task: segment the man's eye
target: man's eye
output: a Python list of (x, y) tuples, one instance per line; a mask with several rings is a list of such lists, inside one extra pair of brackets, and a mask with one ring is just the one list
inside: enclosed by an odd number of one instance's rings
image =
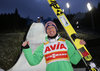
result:
[(49, 27), (51, 28), (47, 28), (47, 30), (55, 28), (53, 27)]

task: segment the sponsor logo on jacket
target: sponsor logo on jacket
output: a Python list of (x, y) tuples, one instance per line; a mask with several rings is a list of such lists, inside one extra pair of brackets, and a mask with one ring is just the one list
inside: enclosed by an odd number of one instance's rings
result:
[(44, 46), (44, 54), (46, 61), (47, 64), (50, 63), (58, 61), (68, 61), (69, 59), (67, 51), (68, 49), (66, 43), (63, 41), (58, 41), (54, 43), (49, 43), (45, 45)]

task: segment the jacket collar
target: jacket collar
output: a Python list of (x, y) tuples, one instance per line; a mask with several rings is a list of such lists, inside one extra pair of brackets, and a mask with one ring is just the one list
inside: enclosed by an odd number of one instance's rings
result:
[(52, 39), (48, 38), (48, 41), (51, 43), (55, 42), (60, 38), (59, 34), (54, 38)]

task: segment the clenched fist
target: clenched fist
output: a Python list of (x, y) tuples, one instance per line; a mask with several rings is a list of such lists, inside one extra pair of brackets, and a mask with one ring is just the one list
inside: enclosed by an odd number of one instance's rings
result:
[(24, 41), (22, 44), (22, 48), (26, 49), (29, 48), (29, 41)]
[(86, 43), (84, 40), (80, 40), (80, 44), (83, 45), (87, 44)]

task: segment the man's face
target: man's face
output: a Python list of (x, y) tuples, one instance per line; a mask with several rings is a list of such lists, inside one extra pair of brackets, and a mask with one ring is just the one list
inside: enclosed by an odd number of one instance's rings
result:
[(48, 26), (47, 28), (47, 32), (48, 36), (52, 37), (55, 36), (57, 32), (56, 31), (55, 27), (53, 26)]
[(40, 19), (38, 19), (37, 22), (40, 22)]

